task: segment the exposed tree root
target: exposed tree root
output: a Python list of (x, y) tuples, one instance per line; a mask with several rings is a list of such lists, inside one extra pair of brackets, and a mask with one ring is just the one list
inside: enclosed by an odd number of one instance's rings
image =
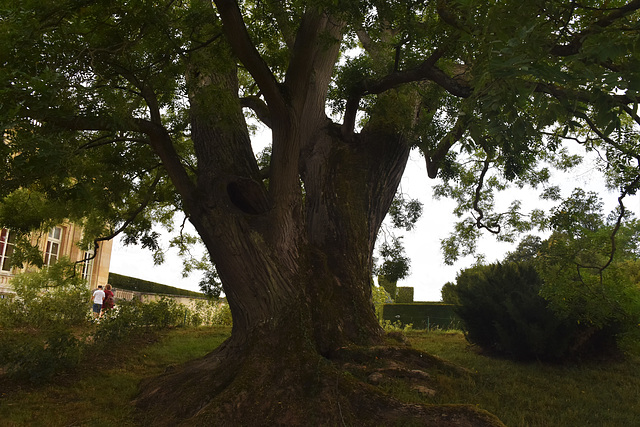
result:
[(256, 426), (269, 425), (304, 426), (312, 425), (379, 426), (413, 425), (426, 426), (503, 426), (494, 415), (469, 405), (424, 405), (403, 403), (385, 394), (377, 385), (389, 378), (403, 378), (413, 383), (417, 390), (426, 394), (437, 393), (430, 381), (432, 371), (454, 375), (470, 375), (469, 371), (451, 364), (443, 360), (409, 348), (395, 347), (364, 347), (342, 348), (325, 357), (313, 351), (288, 351), (276, 357), (267, 348), (249, 352), (239, 358), (230, 346), (224, 347), (202, 359), (185, 365), (143, 384), (141, 393), (136, 402), (142, 424), (158, 426), (169, 425), (185, 425)]

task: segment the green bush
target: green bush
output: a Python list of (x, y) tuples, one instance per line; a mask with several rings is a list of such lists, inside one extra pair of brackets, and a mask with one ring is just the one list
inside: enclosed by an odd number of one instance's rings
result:
[(460, 304), (456, 309), (457, 315), (461, 318), (468, 341), (486, 350), (520, 360), (524, 359), (557, 360), (583, 356), (599, 349), (610, 349), (615, 342), (615, 332), (613, 328), (597, 329), (568, 318), (562, 318), (549, 308), (547, 301), (539, 295), (543, 283), (535, 268), (531, 264), (499, 263), (486, 266), (477, 266), (463, 271), (459, 274), (454, 288)]
[(86, 324), (90, 294), (85, 283), (75, 269), (75, 264), (66, 259), (61, 259), (55, 265), (35, 271), (17, 275), (10, 281), (16, 294), (12, 299), (0, 299), (0, 366), (10, 376), (35, 382), (45, 381), (56, 373), (76, 366), (80, 359), (83, 349), (82, 340), (74, 335), (72, 330), (80, 325)]
[(0, 299), (0, 328), (22, 327), (39, 328), (55, 328), (76, 326), (85, 322), (89, 305), (90, 294), (85, 282), (75, 271), (76, 266), (67, 259), (61, 259), (55, 265), (36, 271), (18, 274), (10, 281), (16, 295), (13, 299)]
[[(231, 316), (227, 303), (205, 300), (197, 301), (195, 306), (189, 307), (178, 303), (172, 298), (163, 297), (159, 300), (148, 303), (137, 301), (119, 301), (115, 308), (105, 313), (92, 328), (86, 329), (90, 324), (90, 293), (86, 284), (78, 274), (74, 274), (75, 265), (67, 260), (60, 260), (56, 265), (41, 270), (17, 275), (11, 282), (17, 294), (12, 299), (0, 299), (0, 369), (12, 377), (33, 382), (42, 382), (48, 380), (55, 374), (75, 367), (81, 360), (84, 353), (91, 349), (100, 351), (101, 346), (123, 341), (135, 334), (174, 326), (210, 324), (231, 325)], [(85, 330), (84, 335), (72, 331)]]
[(12, 333), (4, 332), (0, 335), (0, 365), (9, 377), (29, 381), (35, 383), (40, 383), (50, 379), (55, 374), (75, 367), (81, 359), (83, 348), (81, 340), (75, 337), (70, 330), (62, 329), (50, 329), (37, 333), (21, 331)]
[(222, 303), (224, 304), (218, 306), (213, 312), (213, 314), (210, 319), (210, 323), (209, 324), (213, 325), (228, 326), (232, 326), (232, 316), (230, 308), (227, 303)]
[(382, 326), (383, 318), (383, 305), (393, 300), (392, 299), (391, 296), (386, 289), (382, 286), (376, 286), (372, 284), (372, 298), (376, 315)]
[(143, 325), (158, 328), (164, 328), (177, 325), (182, 320), (181, 311), (178, 303), (172, 298), (163, 297), (159, 300), (150, 302), (143, 304), (142, 317), (141, 321)]
[(188, 326), (217, 325), (232, 326), (231, 314), (228, 304), (217, 301), (201, 300), (196, 302), (194, 306), (188, 307), (170, 298), (163, 297), (159, 300), (145, 303), (136, 300), (130, 301), (120, 301), (115, 308), (104, 314), (97, 324), (94, 336), (94, 340), (97, 344), (104, 343), (104, 344), (121, 341), (138, 332), (177, 326)]

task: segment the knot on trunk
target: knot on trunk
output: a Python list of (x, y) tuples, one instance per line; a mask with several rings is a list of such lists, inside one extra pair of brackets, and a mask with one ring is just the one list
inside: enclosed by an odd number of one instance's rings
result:
[(257, 215), (267, 212), (270, 208), (270, 206), (266, 192), (263, 185), (249, 178), (237, 177), (233, 177), (227, 184), (227, 192), (229, 199), (233, 205), (239, 209), (244, 213), (252, 215)]

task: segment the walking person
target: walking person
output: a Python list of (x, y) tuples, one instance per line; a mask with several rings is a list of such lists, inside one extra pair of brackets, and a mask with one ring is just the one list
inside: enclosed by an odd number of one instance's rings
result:
[(105, 312), (113, 308), (115, 303), (114, 300), (114, 294), (112, 290), (112, 286), (108, 283), (105, 287), (105, 297), (102, 304), (102, 314), (107, 313)]
[(100, 316), (102, 308), (103, 301), (106, 295), (102, 288), (104, 287), (100, 284), (97, 289), (93, 292), (92, 296), (93, 306), (93, 316), (95, 320)]

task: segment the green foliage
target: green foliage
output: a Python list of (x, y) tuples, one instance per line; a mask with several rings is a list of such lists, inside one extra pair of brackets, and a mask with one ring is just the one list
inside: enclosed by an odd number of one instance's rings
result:
[(640, 322), (640, 289), (638, 278), (634, 273), (634, 267), (638, 260), (638, 243), (640, 235), (640, 224), (635, 220), (615, 212), (606, 219), (602, 213), (602, 206), (596, 194), (576, 190), (569, 199), (553, 210), (551, 218), (553, 233), (544, 243), (536, 260), (536, 266), (544, 282), (540, 295), (548, 300), (551, 308), (562, 318), (574, 320), (597, 330), (614, 329), (629, 339), (633, 335), (640, 336), (637, 326)]
[(447, 282), (442, 286), (441, 291), (441, 300), (443, 303), (452, 304), (456, 305), (459, 304), (459, 300), (455, 291), (456, 284), (452, 282)]
[(397, 283), (397, 281), (407, 276), (410, 269), (410, 261), (406, 254), (401, 241), (402, 237), (393, 237), (391, 245), (384, 241), (379, 250), (383, 260), (382, 264), (377, 270), (378, 276), (384, 276), (387, 281), (391, 283)]
[(383, 310), (383, 305), (391, 301), (392, 300), (391, 296), (386, 289), (382, 286), (378, 286), (372, 285), (372, 295), (375, 312), (379, 322), (382, 322)]
[(140, 292), (162, 294), (177, 295), (181, 295), (193, 297), (203, 297), (202, 293), (191, 291), (153, 282), (113, 273), (109, 273), (109, 283), (116, 288)]
[(399, 320), (393, 322), (385, 319), (381, 321), (381, 325), (386, 332), (408, 332), (414, 329), (412, 324), (405, 324)]
[(512, 262), (521, 263), (531, 261), (539, 255), (542, 247), (542, 240), (539, 236), (527, 235), (522, 238), (515, 250), (507, 254), (503, 262), (507, 263)]
[(397, 294), (397, 282), (391, 282), (387, 277), (383, 275), (378, 275), (378, 283), (380, 287), (388, 296), (390, 300), (395, 301)]
[(486, 266), (477, 266), (460, 272), (457, 278), (455, 289), (459, 302), (456, 312), (463, 322), (465, 332), (468, 340), (488, 351), (522, 360), (538, 359), (543, 360), (557, 360), (585, 356), (588, 351), (611, 351), (610, 345), (615, 341), (611, 330), (600, 334), (587, 325), (580, 325), (573, 319), (562, 319), (549, 306), (546, 300), (539, 295), (543, 283), (534, 266), (529, 263), (522, 264), (512, 263), (502, 264), (498, 263)]
[(90, 294), (85, 283), (75, 270), (76, 266), (67, 259), (62, 258), (55, 264), (38, 271), (29, 272), (16, 275), (11, 281), (16, 294), (12, 299), (0, 299), (0, 367), (4, 368), (10, 376), (26, 379), (33, 382), (41, 382), (47, 380), (57, 373), (73, 367), (79, 362), (83, 349), (81, 341), (72, 331), (87, 321)]
[(571, 235), (577, 239), (584, 237), (586, 233), (593, 232), (603, 227), (604, 223), (602, 212), (603, 204), (598, 194), (592, 191), (587, 193), (583, 189), (577, 188), (572, 193), (570, 197), (565, 200), (557, 207), (553, 209), (550, 219), (550, 228)]
[(14, 327), (48, 328), (55, 327), (70, 327), (81, 324), (85, 321), (90, 293), (84, 281), (76, 271), (76, 265), (65, 258), (61, 258), (57, 263), (37, 271), (28, 272), (16, 275), (10, 282), (17, 295), (13, 298), (0, 300), (0, 328)]
[(408, 231), (412, 230), (418, 220), (422, 216), (423, 207), (422, 203), (416, 199), (408, 200), (401, 194), (397, 194), (392, 203), (389, 212), (392, 222), (395, 228), (403, 228)]
[(526, 236), (515, 251), (508, 254), (503, 264), (477, 267), (463, 271), (458, 277), (457, 284), (446, 287), (449, 300), (456, 301), (460, 306), (460, 315), (466, 323), (469, 340), (485, 348), (521, 358), (533, 357), (554, 359), (581, 356), (599, 347), (611, 350), (621, 349), (626, 350), (640, 346), (640, 277), (637, 272), (640, 224), (627, 213), (619, 209), (606, 218), (602, 212), (602, 203), (596, 193), (575, 189), (571, 195), (550, 212), (547, 223), (553, 234), (545, 241), (535, 236)]
[(38, 383), (49, 380), (55, 375), (73, 368), (79, 363), (90, 348), (101, 348), (116, 343), (121, 344), (136, 334), (177, 326), (231, 325), (231, 313), (226, 303), (201, 300), (189, 307), (177, 303), (174, 299), (165, 297), (149, 303), (119, 301), (114, 309), (108, 311), (102, 316), (89, 333), (78, 332), (86, 329), (89, 321), (90, 293), (85, 283), (78, 274), (74, 275), (75, 265), (63, 257), (54, 265), (38, 271), (19, 274), (11, 280), (16, 294), (12, 299), (0, 299), (0, 368), (12, 377)]
[(130, 301), (119, 301), (115, 308), (105, 313), (97, 324), (95, 336), (98, 344), (107, 344), (123, 340), (142, 331), (149, 331), (178, 326), (190, 326), (213, 325), (232, 326), (231, 314), (228, 304), (218, 301), (200, 300), (189, 306), (177, 303), (174, 299), (167, 297), (162, 297), (158, 300), (145, 303), (136, 300)]
[(412, 303), (414, 298), (414, 288), (412, 287), (398, 287), (397, 290), (396, 302), (399, 303)]
[(209, 298), (214, 299), (218, 299), (222, 291), (222, 284), (215, 268), (205, 271), (204, 276), (199, 283), (199, 287), (203, 294)]
[(224, 302), (224, 304), (219, 305), (211, 312), (211, 316), (205, 320), (205, 324), (217, 325), (224, 326), (232, 326), (232, 317), (231, 310), (228, 304)]
[(147, 303), (142, 303), (138, 301), (124, 301), (118, 302), (117, 306), (103, 315), (96, 327), (96, 343), (100, 345), (123, 340), (135, 333), (144, 330), (158, 329), (176, 325), (181, 319), (182, 312), (179, 309), (178, 305), (174, 300), (167, 298), (163, 298), (158, 301)]
[(81, 341), (69, 329), (59, 328), (48, 328), (39, 333), (23, 331), (10, 332), (6, 331), (0, 332), (0, 366), (6, 370), (6, 374), (13, 378), (29, 381), (35, 383), (41, 383), (46, 381), (56, 374), (75, 367), (80, 362), (84, 348)]

